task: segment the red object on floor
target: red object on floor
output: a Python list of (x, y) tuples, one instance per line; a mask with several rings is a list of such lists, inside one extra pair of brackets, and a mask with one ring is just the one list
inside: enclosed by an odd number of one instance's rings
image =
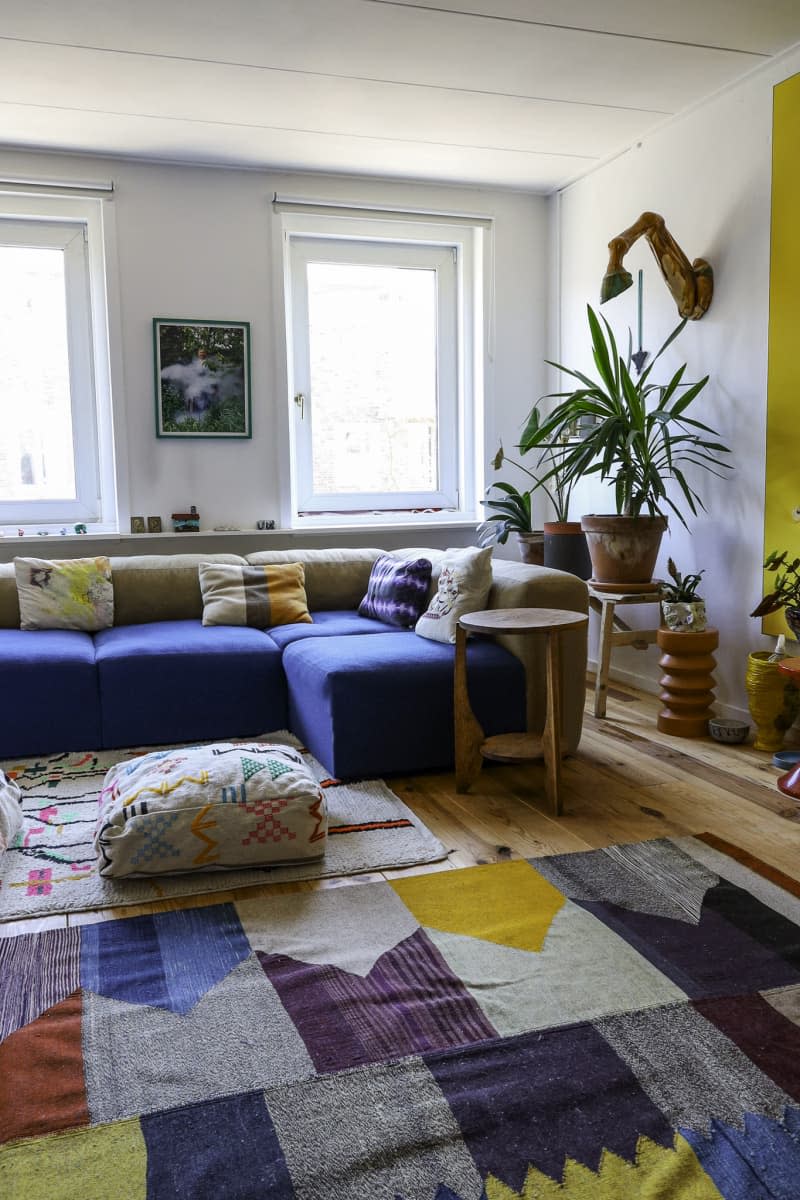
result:
[(796, 766), (777, 779), (777, 787), (784, 793), (796, 799), (800, 799), (800, 762)]

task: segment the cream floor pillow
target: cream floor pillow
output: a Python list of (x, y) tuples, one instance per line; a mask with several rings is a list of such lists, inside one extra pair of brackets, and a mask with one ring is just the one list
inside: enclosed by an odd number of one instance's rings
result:
[(105, 776), (94, 842), (101, 876), (157, 875), (311, 860), (324, 855), (327, 832), (326, 797), (297, 750), (284, 745), (257, 743), (221, 743), (157, 751), (113, 766)]
[(7, 778), (4, 773), (0, 770), (0, 853), (6, 850), (14, 840), (22, 825), (21, 793), (17, 784)]

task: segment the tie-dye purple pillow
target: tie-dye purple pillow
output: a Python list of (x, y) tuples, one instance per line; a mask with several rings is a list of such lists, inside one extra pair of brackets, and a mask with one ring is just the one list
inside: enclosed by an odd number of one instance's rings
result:
[(432, 569), (432, 563), (425, 558), (404, 561), (385, 554), (377, 559), (372, 568), (366, 594), (360, 604), (358, 611), (360, 615), (380, 620), (390, 624), (406, 628), (413, 627), (426, 608)]

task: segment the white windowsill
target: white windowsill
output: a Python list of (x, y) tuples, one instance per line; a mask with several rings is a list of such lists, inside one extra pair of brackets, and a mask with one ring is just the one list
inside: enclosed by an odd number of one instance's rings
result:
[(325, 536), (338, 533), (361, 534), (371, 531), (376, 533), (401, 531), (475, 529), (480, 522), (476, 519), (458, 519), (443, 520), (410, 520), (375, 523), (355, 522), (322, 522), (290, 528), (277, 528), (273, 530), (246, 528), (231, 530), (201, 529), (192, 533), (165, 531), (158, 533), (141, 533), (99, 532), (82, 535), (50, 533), (0, 536), (0, 548), (6, 549), (14, 545), (29, 548), (33, 545), (50, 546), (54, 543), (82, 543), (88, 547), (102, 543), (145, 543), (169, 540), (190, 543), (197, 539), (259, 538), (267, 540), (278, 537), (286, 539)]

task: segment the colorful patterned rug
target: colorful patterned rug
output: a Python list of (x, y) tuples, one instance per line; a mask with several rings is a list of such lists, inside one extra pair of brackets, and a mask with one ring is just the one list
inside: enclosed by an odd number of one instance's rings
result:
[[(144, 903), (160, 898), (222, 891), (250, 885), (360, 873), (432, 862), (446, 857), (447, 850), (384, 783), (376, 780), (347, 784), (327, 779), (325, 770), (307, 751), (303, 751), (307, 764), (326, 789), (329, 812), (329, 836), (324, 860), (293, 866), (194, 873), (145, 879), (111, 880), (99, 877), (92, 843), (100, 788), (110, 766), (144, 751), (118, 750), (55, 755), (35, 760), (2, 762), (0, 768), (15, 779), (23, 794), (24, 823), (16, 841), (0, 859), (0, 921), (81, 910)], [(280, 741), (299, 746), (294, 736), (283, 731), (255, 740)]]
[(705, 834), (299, 894), (261, 897), (0, 940), (0, 1194), (16, 1200), (210, 1198), (214, 1200), (365, 1200), (798, 1200), (800, 1186), (800, 888), (782, 889), (753, 861)]

